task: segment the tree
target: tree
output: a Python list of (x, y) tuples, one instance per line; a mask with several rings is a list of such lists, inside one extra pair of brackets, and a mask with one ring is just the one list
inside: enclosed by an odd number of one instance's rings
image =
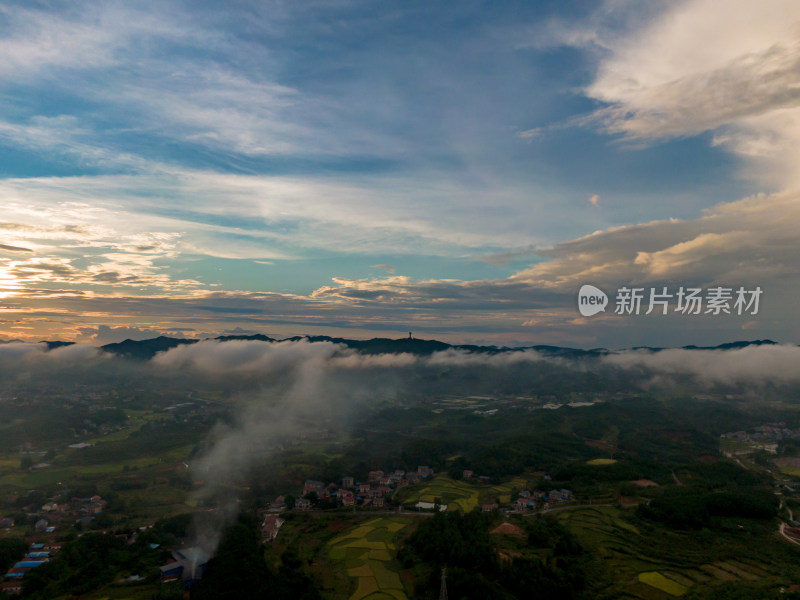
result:
[(249, 526), (240, 519), (225, 530), (216, 554), (208, 563), (203, 577), (191, 592), (192, 600), (229, 600), (268, 598), (268, 594), (270, 579), (266, 564), (259, 551), (259, 542), (255, 527)]

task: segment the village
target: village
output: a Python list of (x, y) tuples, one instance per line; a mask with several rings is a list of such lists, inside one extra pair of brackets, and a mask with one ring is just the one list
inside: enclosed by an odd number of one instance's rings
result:
[[(99, 494), (84, 498), (74, 497), (65, 502), (58, 502), (59, 497), (52, 497), (36, 511), (28, 514), (36, 519), (32, 526), (34, 537), (30, 538), (30, 548), (26, 556), (12, 566), (4, 576), (5, 580), (0, 588), (4, 592), (11, 595), (21, 592), (22, 581), (27, 573), (47, 562), (57, 553), (62, 545), (53, 541), (53, 535), (58, 527), (68, 526), (80, 529), (88, 528), (98, 515), (102, 513), (108, 503)], [(11, 529), (16, 525), (14, 517), (0, 515), (0, 529)]]
[(30, 543), (28, 551), (19, 561), (15, 562), (4, 576), (4, 580), (0, 587), (0, 594), (4, 593), (10, 596), (21, 593), (23, 580), (26, 574), (49, 561), (52, 557), (56, 555), (61, 548), (62, 544), (51, 541), (39, 541)]
[[(395, 498), (402, 488), (432, 480), (435, 475), (434, 470), (427, 466), (418, 466), (416, 471), (395, 470), (390, 472), (379, 470), (369, 471), (366, 482), (358, 482), (351, 476), (342, 476), (341, 485), (314, 480), (306, 480), (298, 498), (289, 494), (279, 496), (271, 502), (265, 512), (261, 533), (263, 542), (271, 542), (275, 540), (281, 527), (286, 521), (279, 515), (286, 511), (302, 512), (343, 509), (382, 509), (400, 513), (404, 511), (430, 512), (445, 511), (449, 508), (443, 501), (403, 503)], [(508, 503), (486, 503), (479, 505), (482, 512), (500, 511), (507, 513), (523, 514), (546, 510), (557, 505), (574, 502), (575, 496), (569, 489), (531, 490), (523, 489), (516, 492)], [(490, 486), (493, 478), (483, 475), (476, 476), (472, 470), (464, 469), (462, 475), (462, 480), (471, 484)], [(542, 473), (543, 480), (550, 481), (550, 476)]]
[[(800, 429), (790, 429), (784, 421), (768, 423), (755, 427), (750, 431), (741, 430), (724, 433), (720, 435), (720, 449), (727, 457), (738, 457), (750, 455), (759, 451), (776, 456), (780, 444), (797, 444), (796, 440), (800, 439)], [(796, 458), (789, 459), (781, 458), (776, 460), (777, 464), (787, 460), (794, 465)]]

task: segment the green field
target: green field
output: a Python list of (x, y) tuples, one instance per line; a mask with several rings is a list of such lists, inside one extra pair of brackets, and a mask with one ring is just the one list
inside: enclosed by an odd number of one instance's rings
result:
[(387, 568), (396, 549), (395, 542), (396, 535), (408, 525), (408, 521), (397, 518), (378, 518), (365, 523), (337, 536), (328, 542), (328, 557), (332, 563), (343, 563), (349, 576), (356, 579), (356, 590), (349, 596), (349, 600), (377, 600), (381, 598), (393, 598), (399, 600), (407, 600), (407, 595), (398, 573)]

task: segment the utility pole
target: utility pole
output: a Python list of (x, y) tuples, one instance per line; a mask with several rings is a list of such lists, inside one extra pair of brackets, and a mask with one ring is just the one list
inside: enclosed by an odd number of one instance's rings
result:
[(441, 584), (439, 600), (447, 600), (448, 596), (447, 597), (446, 578), (446, 568), (442, 568), (441, 575)]

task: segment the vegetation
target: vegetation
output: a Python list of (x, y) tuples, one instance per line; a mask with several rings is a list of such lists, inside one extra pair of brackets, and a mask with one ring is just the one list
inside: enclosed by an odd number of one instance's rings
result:
[(0, 539), (0, 573), (4, 573), (16, 562), (23, 556), (27, 549), (25, 542), (17, 538), (7, 538), (5, 539)]
[(303, 573), (301, 560), (292, 552), (283, 553), (282, 563), (278, 569), (270, 569), (264, 559), (259, 544), (256, 522), (245, 515), (240, 515), (238, 521), (227, 528), (221, 540), (215, 556), (209, 561), (206, 571), (199, 583), (192, 590), (192, 600), (231, 600), (267, 598), (281, 600), (316, 600), (322, 598), (310, 578)]
[[(512, 598), (536, 594), (571, 598), (769, 598), (796, 582), (798, 549), (778, 537), (776, 515), (788, 522), (800, 515), (800, 504), (790, 492), (800, 441), (786, 438), (777, 447), (781, 467), (754, 442), (722, 441), (722, 450), (752, 452), (733, 461), (720, 453), (720, 434), (781, 420), (790, 428), (800, 427), (800, 412), (775, 389), (768, 404), (736, 401), (721, 396), (701, 401), (679, 392), (643, 392), (615, 372), (600, 380), (590, 372), (577, 376), (536, 364), (528, 374), (502, 369), (483, 379), (471, 373), (455, 382), (446, 369), (419, 374), (392, 401), (378, 400), (343, 430), (327, 424), (322, 436), (293, 441), (253, 462), (249, 479), (223, 492), (236, 497), (248, 515), (230, 526), (193, 597), (256, 597), (263, 587), (274, 597), (369, 600), (437, 597), (444, 566), (451, 597)], [(181, 586), (160, 584), (157, 571), (173, 550), (190, 542), (194, 528), (213, 504), (192, 493), (204, 484), (185, 466), (206, 449), (208, 431), (218, 422), (232, 422), (232, 406), (223, 400), (253, 386), (253, 381), (226, 380), (192, 392), (189, 407), (186, 383), (162, 379), (114, 389), (116, 364), (109, 365), (111, 387), (48, 388), (47, 402), (19, 382), (2, 405), (10, 417), (0, 424), (0, 501), (17, 526), (0, 534), (0, 566), (12, 564), (27, 551), (20, 538), (33, 534), (33, 524), (43, 516), (58, 525), (54, 537), (65, 542), (61, 554), (25, 578), (25, 597), (53, 598), (79, 593), (89, 598), (178, 598)], [(447, 514), (386, 516), (339, 510), (334, 499), (316, 498), (318, 510), (309, 513), (289, 512), (276, 542), (260, 545), (255, 514), (277, 495), (284, 495), (290, 512), (305, 479), (339, 482), (344, 474), (363, 481), (371, 469), (415, 471), (418, 465), (430, 465), (439, 475), (397, 491), (391, 504), (414, 505), (418, 500), (448, 504)], [(513, 502), (521, 490), (542, 491), (569, 488), (578, 501), (552, 508), (549, 518), (474, 512), (482, 504)], [(78, 515), (42, 512), (42, 505), (100, 494), (109, 504), (91, 523), (75, 526)], [(570, 399), (590, 399), (588, 390), (604, 400), (592, 406), (569, 407)], [(491, 533), (503, 520), (522, 534)], [(781, 481), (784, 505), (779, 514), (775, 482)], [(145, 578), (134, 586), (123, 579), (134, 573)], [(500, 408), (493, 415), (475, 414), (490, 405)], [(540, 409), (551, 395), (558, 410)], [(89, 448), (68, 448), (75, 441), (89, 441)], [(486, 392), (486, 398), (457, 396)], [(423, 380), (427, 394), (415, 391)], [(132, 545), (111, 534), (125, 534)]]
[(121, 574), (144, 573), (152, 580), (157, 577), (157, 567), (163, 562), (163, 556), (143, 541), (138, 541), (129, 546), (122, 540), (108, 534), (89, 533), (65, 544), (55, 558), (28, 573), (23, 580), (23, 598), (43, 599), (59, 597), (67, 593), (78, 595), (87, 593), (113, 581)]
[(416, 598), (436, 598), (439, 590), (440, 568), (447, 568), (448, 593), (454, 597), (463, 598), (509, 599), (537, 595), (565, 598), (582, 598), (587, 574), (588, 558), (570, 533), (551, 518), (540, 517), (527, 523), (528, 539), (527, 553), (501, 561), (496, 544), (489, 532), (496, 519), (491, 514), (472, 512), (467, 514), (450, 512), (440, 513), (423, 523), (407, 541), (398, 559), (408, 568), (417, 568)]

